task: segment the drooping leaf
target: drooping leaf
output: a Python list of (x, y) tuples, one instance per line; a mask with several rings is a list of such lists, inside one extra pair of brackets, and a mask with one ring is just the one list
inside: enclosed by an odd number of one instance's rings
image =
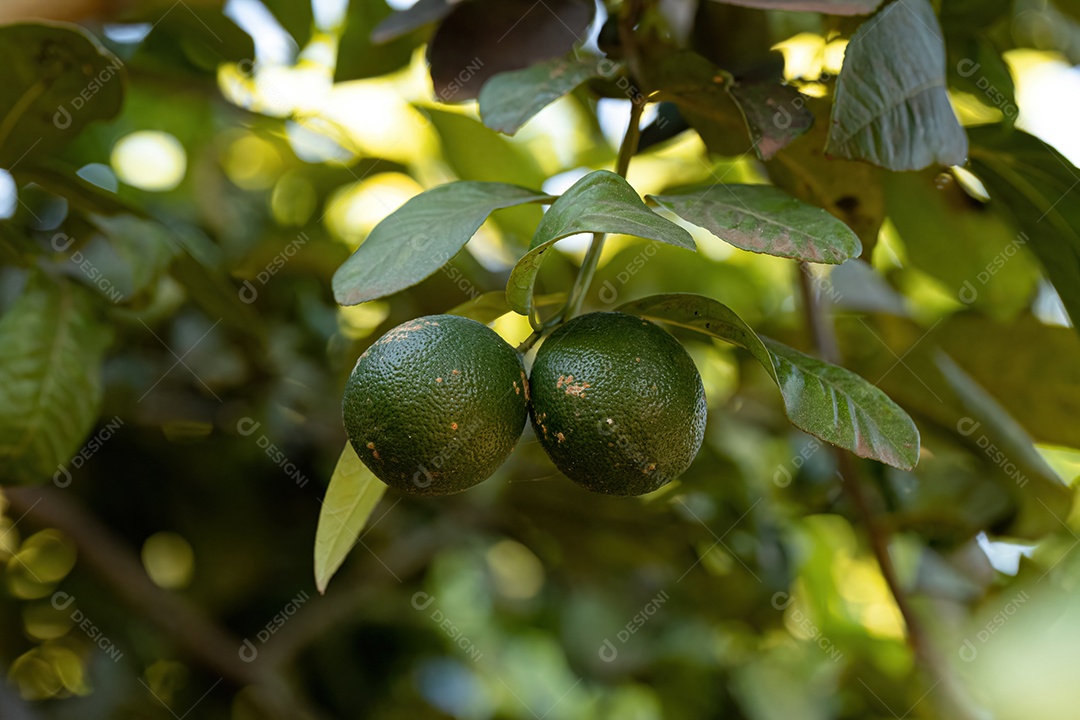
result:
[(814, 12), (835, 15), (864, 15), (871, 14), (883, 0), (718, 0), (727, 4), (766, 10), (776, 10), (796, 12)]
[(548, 105), (571, 91), (586, 81), (601, 74), (599, 66), (600, 59), (589, 55), (563, 57), (536, 64), (526, 69), (496, 74), (485, 84), (479, 94), (479, 111), (485, 125), (490, 128), (512, 136), (530, 119)]
[(827, 153), (850, 159), (863, 160), (895, 171), (918, 170), (935, 165), (961, 165), (967, 157), (967, 138), (955, 115), (946, 92), (945, 73), (946, 54), (940, 27), (929, 0), (896, 0), (860, 27), (847, 46), (843, 67), (837, 81)]
[(623, 178), (609, 171), (596, 171), (579, 180), (555, 202), (544, 216), (532, 239), (529, 252), (518, 262), (512, 271), (507, 286), (507, 299), (511, 307), (520, 314), (527, 315), (531, 309), (534, 284), (545, 254), (552, 248), (557, 240), (577, 233), (620, 233), (657, 241), (691, 250), (696, 249), (693, 239), (685, 230), (655, 213), (647, 207), (637, 193)]
[(529, 0), (473, 0), (456, 4), (440, 24), (428, 47), (428, 58), (436, 97), (447, 103), (475, 99), (484, 83), (495, 74), (526, 68), (535, 63), (561, 56), (584, 39), (595, 12), (595, 4), (590, 0), (546, 0), (542, 4)]
[(332, 281), (335, 298), (341, 305), (353, 305), (389, 295), (416, 284), (435, 272), (459, 251), (494, 210), (529, 203), (548, 201), (550, 196), (513, 185), (484, 182), (455, 182), (433, 188), (411, 199), (377, 225), (364, 242), (336, 272)]
[(861, 253), (861, 243), (853, 231), (823, 209), (803, 203), (777, 188), (769, 185), (738, 185), (716, 184), (704, 189), (674, 195), (650, 196), (656, 202), (685, 220), (708, 230), (718, 237), (743, 250), (812, 262), (838, 264)]
[(807, 104), (818, 120), (809, 131), (778, 152), (766, 166), (771, 180), (779, 187), (801, 200), (824, 208), (855, 231), (861, 240), (866, 253), (872, 251), (885, 217), (885, 205), (881, 179), (885, 171), (866, 163), (827, 157), (824, 151), (828, 130), (828, 104), (823, 101), (810, 99)]
[(796, 88), (774, 81), (739, 81), (730, 85), (728, 91), (744, 118), (756, 153), (761, 160), (770, 160), (781, 149), (798, 137), (808, 131), (814, 122), (814, 115), (806, 108), (806, 99)]
[(1076, 189), (1080, 171), (1059, 153), (1037, 138), (1018, 130), (1009, 131), (999, 126), (985, 126), (973, 129), (971, 167), (985, 185), (991, 197), (989, 206), (1013, 221), (1029, 240), (1029, 246), (1041, 263), (1075, 325), (1080, 317), (1080, 190)]
[(825, 441), (851, 451), (861, 457), (872, 459), (906, 470), (915, 467), (919, 456), (919, 433), (909, 416), (884, 393), (859, 376), (845, 369), (811, 357), (770, 339), (760, 337), (725, 305), (704, 296), (683, 294), (654, 295), (620, 306), (617, 310), (698, 331), (745, 348), (763, 365), (780, 389), (786, 412), (793, 425)]
[(91, 121), (114, 117), (121, 109), (124, 89), (124, 70), (121, 61), (105, 48), (90, 34), (78, 26), (59, 23), (21, 23), (0, 27), (0, 65), (4, 68), (5, 80), (0, 86), (0, 167), (8, 168), (45, 153), (53, 153), (73, 138)]
[(314, 565), (316, 585), (320, 593), (324, 593), (330, 580), (342, 564), (350, 551), (360, 540), (363, 530), (376, 506), (385, 493), (386, 487), (358, 458), (350, 443), (346, 443), (333, 473), (319, 515), (314, 550)]
[(417, 29), (440, 20), (448, 14), (454, 5), (448, 0), (419, 0), (408, 8), (395, 12), (379, 23), (371, 33), (370, 39), (373, 44), (380, 45), (399, 38)]
[(0, 319), (0, 478), (12, 482), (38, 482), (51, 479), (76, 452), (95, 422), (100, 411), (102, 392), (101, 368), (104, 351), (110, 340), (109, 330), (96, 320), (91, 299), (86, 292), (66, 281), (57, 282), (40, 273), (34, 273), (18, 299)]

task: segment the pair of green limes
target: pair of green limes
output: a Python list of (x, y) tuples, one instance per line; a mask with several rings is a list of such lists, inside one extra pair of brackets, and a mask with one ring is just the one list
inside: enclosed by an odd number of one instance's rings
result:
[(685, 472), (703, 442), (707, 406), (700, 376), (691, 358), (675, 338), (649, 321), (618, 312), (597, 312), (574, 318), (541, 342), (528, 378), (518, 353), (486, 325), (460, 316), (438, 315), (417, 318), (391, 329), (361, 355), (348, 381), (343, 398), (344, 423), (352, 445), (365, 465), (386, 484), (413, 495), (444, 495), (462, 491), (490, 477), (507, 458), (522, 433), (527, 415), (531, 418), (537, 438), (558, 469), (576, 483), (592, 491), (615, 495), (638, 495), (653, 491)]

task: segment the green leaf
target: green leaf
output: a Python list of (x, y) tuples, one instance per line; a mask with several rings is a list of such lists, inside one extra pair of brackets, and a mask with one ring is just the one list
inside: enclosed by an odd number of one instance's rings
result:
[(0, 166), (7, 167), (44, 153), (54, 153), (74, 137), (91, 121), (113, 117), (121, 110), (124, 88), (124, 71), (121, 61), (107, 50), (90, 34), (78, 26), (59, 23), (20, 23), (0, 27), (0, 64), (4, 69), (5, 80), (0, 86), (0, 157)]
[(110, 332), (96, 320), (91, 299), (85, 292), (65, 281), (56, 282), (42, 273), (34, 273), (18, 299), (0, 319), (0, 466), (3, 480), (19, 482), (39, 482), (53, 477), (75, 453), (91, 429), (100, 411), (102, 396), (101, 368), (104, 351), (110, 340)]
[(337, 302), (343, 305), (352, 305), (386, 296), (415, 285), (434, 273), (461, 249), (493, 211), (523, 204), (550, 201), (550, 196), (513, 185), (487, 182), (455, 182), (433, 188), (411, 199), (377, 225), (361, 245), (334, 274), (332, 285)]
[(861, 457), (872, 459), (906, 470), (913, 468), (919, 460), (919, 433), (910, 417), (880, 390), (850, 371), (806, 355), (778, 342), (760, 337), (725, 305), (706, 297), (686, 294), (653, 295), (624, 305), (617, 310), (701, 332), (747, 349), (767, 370), (780, 389), (786, 412), (793, 425), (825, 441), (851, 451)]
[(675, 195), (649, 196), (657, 203), (687, 221), (704, 228), (732, 245), (748, 251), (812, 262), (838, 264), (861, 253), (861, 243), (853, 231), (825, 210), (803, 203), (774, 186), (715, 184), (707, 188)]
[(726, 4), (768, 10), (778, 10), (796, 12), (812, 12), (836, 15), (865, 15), (873, 12), (883, 0), (718, 0)]
[(1000, 126), (985, 126), (973, 129), (971, 167), (985, 185), (991, 197), (990, 207), (1009, 218), (1029, 237), (1029, 244), (1061, 298), (1075, 326), (1080, 319), (1080, 195), (1076, 190), (1080, 171), (1061, 155), (1036, 137), (1017, 130), (1010, 131)]
[(314, 563), (316, 586), (320, 593), (324, 593), (331, 578), (341, 566), (349, 552), (360, 540), (361, 534), (377, 504), (383, 496), (387, 486), (374, 476), (357, 456), (350, 443), (346, 442), (329, 484), (319, 515), (314, 550)]
[(828, 114), (830, 106), (826, 101), (807, 99), (807, 106), (818, 119), (810, 130), (777, 153), (766, 165), (770, 179), (779, 187), (801, 200), (824, 208), (855, 231), (864, 246), (864, 255), (871, 252), (885, 218), (885, 203), (881, 180), (884, 171), (867, 163), (827, 157), (824, 152), (828, 131)]
[(957, 36), (949, 36), (947, 44), (947, 75), (950, 86), (970, 94), (982, 103), (1001, 111), (1004, 122), (1010, 125), (1014, 123), (1019, 112), (1015, 95), (1015, 85), (1009, 68), (1002, 55), (984, 34), (965, 33)]
[(595, 171), (578, 181), (553, 203), (537, 228), (530, 245), (530, 250), (517, 264), (512, 271), (507, 285), (507, 301), (516, 312), (525, 315), (530, 314), (534, 284), (544, 256), (559, 239), (579, 233), (619, 233), (657, 241), (691, 250), (697, 249), (688, 232), (650, 210), (637, 193), (622, 177), (609, 171)]
[(928, 0), (897, 0), (861, 26), (848, 44), (842, 69), (837, 81), (827, 153), (854, 160), (864, 160), (895, 171), (918, 170), (936, 164), (956, 166), (965, 162), (968, 147), (967, 138), (954, 113), (945, 86), (946, 53), (938, 21)]
[(810, 129), (814, 122), (814, 115), (806, 108), (806, 99), (796, 88), (774, 81), (741, 81), (731, 84), (727, 91), (741, 112), (758, 156), (762, 160), (769, 160), (781, 149)]
[(419, 40), (418, 36), (408, 34), (417, 26), (405, 27), (390, 36), (376, 36), (380, 28), (396, 15), (386, 3), (360, 0), (353, 0), (348, 3), (345, 25), (338, 43), (339, 48), (334, 77), (335, 83), (380, 76), (405, 67), (409, 62)]
[(601, 74), (599, 69), (600, 57), (584, 56), (558, 58), (537, 64), (525, 69), (497, 74), (485, 83), (479, 94), (479, 111), (484, 124), (492, 129), (512, 136), (530, 119), (548, 105), (571, 91), (586, 81)]
[(299, 48), (303, 50), (311, 38), (314, 27), (313, 11), (311, 2), (291, 0), (262, 0), (275, 18), (296, 42)]

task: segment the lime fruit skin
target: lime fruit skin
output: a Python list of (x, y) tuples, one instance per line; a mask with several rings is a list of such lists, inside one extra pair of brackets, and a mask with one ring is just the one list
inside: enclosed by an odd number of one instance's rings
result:
[(707, 411), (704, 390), (697, 368), (679, 341), (656, 325), (636, 316), (614, 312), (596, 312), (577, 317), (554, 331), (538, 349), (530, 374), (532, 424), (541, 445), (559, 470), (574, 482), (594, 492), (625, 496), (640, 495), (656, 490), (685, 472), (696, 455), (704, 437)]
[(510, 454), (523, 430), (527, 414), (529, 388), (521, 359), (512, 347), (487, 326), (470, 319), (449, 315), (419, 317), (391, 329), (361, 355), (347, 382), (343, 397), (343, 419), (351, 444), (362, 462), (383, 482), (403, 492), (416, 495), (447, 495), (463, 491), (490, 477)]

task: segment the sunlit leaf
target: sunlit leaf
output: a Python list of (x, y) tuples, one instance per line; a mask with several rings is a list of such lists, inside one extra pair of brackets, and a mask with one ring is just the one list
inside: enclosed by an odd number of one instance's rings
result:
[(330, 580), (344, 561), (349, 552), (357, 543), (374, 509), (382, 497), (387, 486), (375, 477), (358, 458), (350, 443), (346, 443), (330, 481), (319, 516), (314, 551), (314, 563), (316, 584), (320, 593), (324, 593)]
[(520, 314), (528, 314), (532, 306), (532, 295), (536, 278), (545, 255), (559, 239), (579, 233), (618, 233), (649, 239), (692, 250), (696, 248), (692, 237), (683, 229), (649, 209), (635, 191), (623, 178), (609, 171), (596, 171), (579, 180), (556, 201), (544, 216), (533, 237), (529, 251), (514, 267), (507, 285), (507, 298), (511, 307)]
[(456, 182), (433, 188), (411, 199), (377, 225), (364, 242), (333, 275), (334, 298), (342, 305), (352, 305), (386, 296), (416, 284), (437, 271), (461, 249), (494, 210), (523, 204), (550, 200), (550, 196), (513, 185), (483, 182)]
[(687, 221), (704, 228), (729, 243), (744, 250), (812, 262), (838, 264), (861, 253), (861, 243), (852, 230), (823, 209), (803, 203), (777, 188), (767, 185), (740, 185), (714, 184), (702, 190), (695, 190), (675, 195), (649, 196), (657, 203)]
[(851, 451), (861, 457), (872, 459), (903, 469), (912, 469), (919, 460), (919, 433), (913, 422), (904, 411), (882, 392), (861, 377), (843, 368), (816, 359), (770, 339), (760, 337), (725, 305), (706, 297), (686, 294), (653, 295), (621, 306), (620, 311), (695, 330), (745, 348), (763, 365), (780, 389), (786, 412), (793, 425), (825, 441)]

